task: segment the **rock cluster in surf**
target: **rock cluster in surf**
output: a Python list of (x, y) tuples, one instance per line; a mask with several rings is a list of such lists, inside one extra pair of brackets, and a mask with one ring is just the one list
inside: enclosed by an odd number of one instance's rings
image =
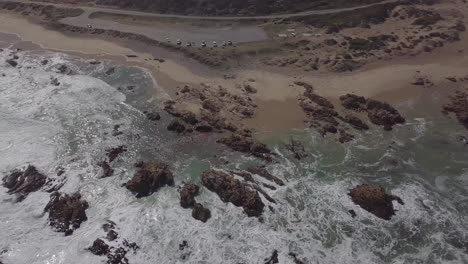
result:
[(205, 222), (211, 217), (211, 213), (209, 209), (205, 208), (202, 204), (196, 202), (195, 198), (199, 193), (200, 188), (197, 184), (187, 183), (189, 184), (184, 184), (180, 192), (180, 204), (182, 207), (187, 209), (190, 208), (192, 209), (192, 218)]
[[(102, 227), (106, 234), (105, 238), (103, 239), (99, 238), (95, 240), (91, 246), (86, 249), (93, 254), (99, 256), (106, 256), (107, 258), (106, 264), (128, 264), (129, 262), (127, 256), (128, 252), (136, 253), (139, 247), (135, 242), (130, 243), (125, 239), (121, 239), (120, 235), (116, 231), (118, 228), (116, 224), (112, 221), (108, 220)], [(104, 239), (108, 241), (113, 243), (114, 247), (109, 245), (104, 241)]]
[(56, 192), (51, 195), (50, 200), (44, 210), (49, 213), (49, 225), (52, 226), (55, 231), (59, 232), (63, 232), (67, 235), (71, 235), (73, 231), (80, 227), (81, 223), (87, 220), (86, 210), (89, 206), (87, 202), (81, 199), (81, 195), (77, 193), (70, 195)]

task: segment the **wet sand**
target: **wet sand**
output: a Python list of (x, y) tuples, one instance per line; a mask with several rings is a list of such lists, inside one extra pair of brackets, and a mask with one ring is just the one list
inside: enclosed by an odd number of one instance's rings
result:
[[(33, 20), (3, 12), (0, 18), (0, 32), (18, 34), (23, 41), (35, 43), (46, 49), (71, 52), (97, 59), (108, 58), (148, 69), (152, 74), (157, 83), (156, 87), (165, 90), (171, 97), (184, 85), (199, 85), (205, 83), (215, 87), (221, 85), (233, 93), (239, 92), (239, 86), (251, 79), (255, 81), (251, 83), (258, 91), (253, 97), (258, 105), (256, 117), (246, 121), (247, 125), (262, 131), (286, 130), (303, 127), (304, 115), (297, 105), (297, 97), (304, 91), (293, 83), (299, 80), (307, 82), (313, 85), (317, 93), (335, 101), (341, 94), (352, 93), (387, 100), (391, 103), (405, 102), (418, 99), (425, 89), (411, 84), (416, 75), (428, 75), (435, 84), (433, 90), (450, 84), (445, 77), (468, 75), (468, 56), (459, 50), (468, 50), (468, 45), (464, 40), (447, 46), (431, 53), (415, 57), (403, 58), (371, 64), (355, 72), (347, 73), (306, 73), (301, 71), (272, 69), (256, 63), (251, 64), (250, 68), (225, 71), (208, 68), (178, 54), (131, 41), (119, 41), (96, 37), (90, 38), (79, 35), (65, 34), (47, 29), (37, 24)], [(223, 79), (224, 74), (235, 74), (235, 79)], [(164, 63), (152, 60), (153, 57), (166, 59)], [(127, 54), (135, 54), (137, 58), (127, 58)]]

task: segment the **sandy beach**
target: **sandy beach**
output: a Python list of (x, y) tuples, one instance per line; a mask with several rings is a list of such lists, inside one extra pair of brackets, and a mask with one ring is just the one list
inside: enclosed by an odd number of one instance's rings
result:
[[(255, 63), (246, 68), (225, 70), (213, 69), (156, 47), (152, 47), (130, 41), (118, 42), (112, 39), (83, 37), (69, 33), (65, 34), (44, 28), (31, 18), (27, 19), (11, 13), (3, 13), (0, 19), (0, 32), (19, 35), (22, 41), (35, 43), (46, 49), (69, 52), (96, 59), (110, 59), (146, 68), (151, 72), (159, 87), (167, 92), (172, 97), (185, 85), (198, 86), (203, 83), (215, 87), (221, 86), (233, 93), (239, 93), (239, 85), (250, 79), (257, 92), (253, 96), (259, 105), (256, 116), (252, 119), (245, 121), (247, 125), (262, 131), (303, 127), (304, 115), (297, 104), (296, 98), (303, 92), (303, 88), (293, 84), (297, 81), (309, 82), (319, 94), (333, 100), (346, 93), (353, 93), (368, 97), (384, 99), (392, 103), (399, 103), (418, 98), (428, 91), (410, 83), (418, 76), (430, 76), (433, 83), (437, 84), (434, 89), (440, 89), (441, 85), (454, 85), (445, 79), (451, 75), (462, 76), (468, 71), (468, 57), (464, 51), (468, 49), (468, 44), (463, 40), (447, 46), (432, 52), (429, 56), (422, 54), (415, 57), (399, 58), (389, 61), (382, 61), (370, 64), (356, 71), (347, 73), (309, 73), (297, 71), (276, 69)], [(165, 58), (164, 63), (152, 59), (152, 58)], [(230, 74), (235, 78), (223, 78)], [(131, 58), (125, 55), (137, 55)]]

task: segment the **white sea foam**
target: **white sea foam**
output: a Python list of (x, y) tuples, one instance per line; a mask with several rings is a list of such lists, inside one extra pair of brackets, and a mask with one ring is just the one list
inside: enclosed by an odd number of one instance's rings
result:
[[(109, 219), (117, 223), (120, 238), (136, 242), (142, 248), (135, 254), (128, 253), (130, 263), (262, 263), (275, 250), (279, 250), (279, 263), (294, 263), (288, 253), (292, 252), (308, 263), (461, 263), (466, 260), (467, 252), (461, 245), (467, 236), (466, 214), (460, 216), (457, 207), (450, 202), (453, 197), (435, 193), (431, 188), (443, 187), (439, 192), (446, 193), (451, 184), (445, 180), (434, 187), (428, 186), (429, 181), (418, 181), (417, 177), (424, 176), (407, 174), (401, 184), (389, 185), (389, 190), (403, 198), (405, 206), (394, 204), (398, 214), (389, 221), (381, 220), (351, 202), (347, 194), (350, 188), (368, 179), (379, 182), (386, 182), (375, 177), (382, 159), (395, 157), (397, 152), (386, 149), (389, 141), (396, 141), (396, 148), (406, 147), (404, 140), (378, 134), (358, 139), (357, 143), (344, 146), (324, 143), (313, 135), (307, 143), (308, 157), (300, 162), (292, 160), (280, 147), (276, 148), (280, 162), (269, 166), (270, 171), (286, 181), (286, 185), (268, 193), (277, 200), (277, 204), (270, 204), (274, 210), (265, 209), (262, 224), (255, 218), (247, 218), (241, 208), (222, 202), (217, 195), (203, 188), (196, 200), (212, 211), (212, 217), (206, 224), (191, 218), (191, 211), (180, 207), (178, 194), (175, 188), (164, 188), (149, 197), (137, 199), (120, 185), (134, 173), (133, 164), (138, 151), (131, 144), (153, 144), (158, 153), (172, 151), (163, 148), (165, 142), (155, 134), (146, 134), (139, 124), (144, 117), (135, 109), (125, 103), (125, 96), (101, 80), (80, 74), (69, 76), (56, 73), (53, 66), (62, 63), (73, 66), (71, 59), (60, 54), (48, 53), (39, 56), (20, 53), (21, 69), (0, 64), (0, 73), (7, 75), (0, 78), (0, 169), (2, 173), (29, 163), (49, 175), (53, 175), (57, 166), (65, 166), (67, 182), (61, 191), (69, 193), (79, 191), (90, 204), (87, 214), (89, 219), (71, 236), (65, 237), (47, 227), (47, 215), (42, 212), (50, 195), (41, 191), (30, 194), (22, 203), (15, 203), (4, 187), (0, 187), (0, 252), (0, 260), (10, 264), (36, 264), (103, 263), (105, 258), (95, 256), (84, 250), (97, 238), (105, 236), (100, 226)], [(123, 144), (130, 145), (124, 161), (117, 161), (115, 177), (98, 179), (99, 170), (97, 164), (105, 154), (104, 149)], [(212, 166), (210, 159), (179, 154), (172, 165), (176, 173), (176, 183), (197, 177), (188, 166)], [(109, 134), (115, 124), (121, 124), (130, 131), (141, 136), (142, 143), (126, 137), (114, 137)], [(226, 154), (228, 159), (252, 162), (254, 159), (235, 154)], [(61, 84), (57, 86), (50, 84), (50, 77), (58, 78)], [(179, 244), (186, 239), (190, 246), (180, 251)], [(0, 52), (0, 61), (4, 61), (10, 51)], [(457, 178), (462, 185), (467, 183), (466, 174)], [(38, 62), (46, 57), (51, 62), (44, 66)], [(349, 213), (350, 209), (356, 211), (357, 217), (353, 219)], [(399, 159), (410, 160), (407, 156)]]

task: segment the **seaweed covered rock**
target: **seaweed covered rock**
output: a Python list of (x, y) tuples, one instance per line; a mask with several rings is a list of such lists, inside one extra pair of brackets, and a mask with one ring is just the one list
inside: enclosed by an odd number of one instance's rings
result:
[(240, 181), (233, 176), (221, 171), (211, 170), (202, 173), (202, 181), (204, 186), (218, 195), (223, 202), (230, 202), (236, 206), (243, 208), (246, 214), (250, 217), (258, 217), (263, 213), (264, 205), (257, 191), (249, 186), (249, 185)]
[(61, 194), (56, 192), (51, 195), (51, 198), (45, 209), (45, 211), (49, 213), (49, 225), (53, 227), (57, 232), (65, 232), (65, 235), (71, 235), (75, 229), (79, 228), (82, 222), (88, 220), (85, 211), (89, 207), (86, 201), (81, 200), (81, 195), (77, 193), (71, 195), (65, 194)]
[(35, 166), (29, 165), (25, 170), (19, 170), (13, 171), (2, 179), (3, 183), (3, 186), (7, 188), (9, 194), (18, 194), (25, 198), (29, 193), (34, 192), (38, 190), (46, 183), (47, 177), (36, 170)]
[(194, 206), (195, 204), (195, 196), (197, 196), (199, 192), (199, 186), (194, 184), (185, 184), (182, 188), (180, 194), (180, 203), (183, 208), (190, 208)]
[(395, 212), (392, 201), (395, 200), (399, 203), (403, 205), (403, 201), (398, 197), (393, 195), (389, 195), (385, 192), (384, 188), (379, 185), (371, 184), (363, 184), (352, 188), (349, 194), (353, 202), (376, 216), (385, 220), (390, 220), (393, 215), (395, 215)]
[(163, 163), (157, 162), (141, 162), (136, 164), (137, 170), (132, 179), (128, 181), (125, 185), (126, 188), (136, 195), (137, 198), (148, 196), (157, 191), (162, 187), (166, 185), (169, 186), (174, 186), (174, 177), (172, 173), (169, 169), (169, 166)]

